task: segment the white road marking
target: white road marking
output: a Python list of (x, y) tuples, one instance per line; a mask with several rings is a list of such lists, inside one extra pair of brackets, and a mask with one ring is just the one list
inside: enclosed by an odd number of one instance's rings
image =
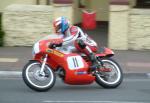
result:
[(126, 63), (127, 66), (134, 67), (139, 67), (137, 68), (142, 67), (150, 67), (150, 62), (130, 62)]
[(147, 103), (145, 102), (137, 102), (123, 101), (42, 101), (45, 103)]
[(150, 78), (150, 73), (147, 73), (148, 78)]
[(21, 71), (0, 71), (0, 75), (20, 75), (21, 73)]
[[(2, 77), (4, 79), (5, 78), (7, 78), (12, 77), (10, 78), (15, 77), (21, 77), (22, 72), (20, 71), (0, 71), (0, 77)], [(1, 79), (2, 78), (0, 78), (0, 79)]]
[(0, 58), (0, 62), (16, 62), (20, 59), (17, 58)]
[(122, 81), (127, 82), (133, 82), (131, 83), (138, 82), (150, 82), (150, 79), (125, 79)]

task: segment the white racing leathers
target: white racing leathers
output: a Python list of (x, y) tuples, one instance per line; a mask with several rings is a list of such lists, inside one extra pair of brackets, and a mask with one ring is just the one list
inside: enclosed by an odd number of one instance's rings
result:
[[(79, 27), (73, 26), (69, 28), (66, 32), (65, 36), (63, 38), (63, 43), (61, 49), (60, 47), (61, 51), (67, 52), (65, 53), (70, 52), (77, 52), (78, 51), (75, 46), (74, 42), (76, 41), (74, 40), (80, 39), (84, 41), (84, 43), (85, 43), (89, 46), (96, 46), (97, 48), (97, 43), (86, 34), (84, 33), (83, 32)], [(91, 48), (87, 48), (89, 52), (91, 52), (90, 49)]]

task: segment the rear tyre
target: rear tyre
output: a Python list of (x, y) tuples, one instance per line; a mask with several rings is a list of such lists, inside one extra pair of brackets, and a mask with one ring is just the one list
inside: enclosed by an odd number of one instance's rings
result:
[(28, 87), (36, 91), (40, 91), (40, 92), (49, 90), (51, 88), (54, 86), (56, 79), (56, 77), (52, 69), (47, 65), (45, 65), (44, 72), (42, 75), (40, 73), (41, 63), (37, 61), (29, 61), (24, 67), (22, 72), (22, 76), (25, 83)]
[(95, 74), (96, 76), (96, 83), (105, 88), (114, 88), (118, 87), (121, 83), (123, 79), (123, 75), (122, 70), (118, 63), (114, 60), (109, 58), (105, 58), (107, 59), (102, 59), (103, 64), (105, 68), (109, 68), (112, 70), (109, 72), (99, 72)]

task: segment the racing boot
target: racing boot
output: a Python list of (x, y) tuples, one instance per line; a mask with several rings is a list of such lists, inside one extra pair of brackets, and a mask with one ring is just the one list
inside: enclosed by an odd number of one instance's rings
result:
[(96, 70), (96, 69), (100, 67), (100, 65), (97, 60), (94, 54), (92, 53), (90, 53), (89, 56), (89, 58), (92, 63), (92, 66), (91, 64), (90, 68), (92, 72)]

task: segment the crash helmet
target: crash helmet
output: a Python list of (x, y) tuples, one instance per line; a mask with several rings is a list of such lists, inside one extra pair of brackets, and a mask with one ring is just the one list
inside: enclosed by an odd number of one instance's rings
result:
[(53, 23), (53, 26), (56, 33), (64, 34), (64, 32), (68, 29), (70, 24), (68, 19), (65, 17), (61, 16), (61, 17), (56, 18)]

